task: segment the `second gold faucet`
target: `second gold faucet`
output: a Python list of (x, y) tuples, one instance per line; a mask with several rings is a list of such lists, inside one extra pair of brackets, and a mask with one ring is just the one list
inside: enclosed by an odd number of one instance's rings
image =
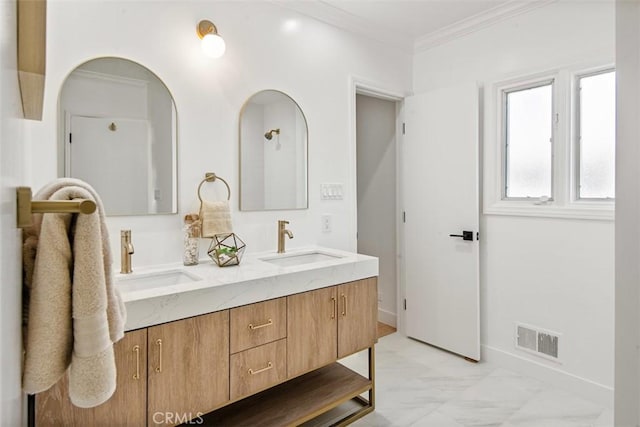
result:
[(278, 246), (277, 253), (285, 253), (285, 241), (284, 236), (287, 235), (291, 239), (294, 237), (292, 232), (284, 227), (290, 222), (283, 220), (278, 220)]

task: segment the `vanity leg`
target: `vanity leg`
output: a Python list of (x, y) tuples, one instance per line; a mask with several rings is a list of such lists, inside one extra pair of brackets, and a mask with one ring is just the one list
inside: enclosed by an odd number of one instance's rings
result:
[(371, 380), (372, 384), (371, 390), (369, 392), (369, 403), (372, 409), (375, 409), (375, 349), (373, 345), (368, 349), (369, 367), (368, 365), (369, 371), (369, 379)]
[(33, 394), (28, 394), (27, 397), (27, 423), (28, 427), (35, 427), (35, 395)]

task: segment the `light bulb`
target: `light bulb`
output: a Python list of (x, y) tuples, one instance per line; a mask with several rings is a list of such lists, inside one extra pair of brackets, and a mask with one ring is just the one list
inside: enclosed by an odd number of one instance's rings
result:
[(226, 45), (223, 38), (216, 34), (210, 33), (205, 35), (202, 39), (202, 50), (205, 55), (212, 58), (217, 58), (221, 57), (225, 53)]

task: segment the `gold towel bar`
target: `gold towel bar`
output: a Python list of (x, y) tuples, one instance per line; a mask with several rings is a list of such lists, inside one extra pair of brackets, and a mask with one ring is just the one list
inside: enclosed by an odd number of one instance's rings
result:
[(228, 192), (228, 196), (227, 200), (230, 200), (231, 191), (230, 190), (229, 184), (222, 178), (211, 172), (206, 172), (205, 177), (200, 183), (197, 190), (197, 194), (200, 201), (201, 207), (203, 202), (200, 191), (202, 186), (205, 182), (213, 182), (217, 179), (223, 182), (227, 188)]
[(45, 200), (39, 201), (32, 201), (32, 193), (30, 187), (19, 187), (16, 189), (17, 197), (17, 228), (24, 228), (32, 225), (31, 213), (77, 213), (90, 214), (96, 211), (96, 205), (94, 201), (85, 199), (72, 200), (50, 201)]

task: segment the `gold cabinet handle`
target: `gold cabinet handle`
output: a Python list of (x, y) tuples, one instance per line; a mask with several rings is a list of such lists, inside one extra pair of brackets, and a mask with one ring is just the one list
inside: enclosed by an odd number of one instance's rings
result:
[(269, 318), (267, 322), (263, 324), (257, 325), (249, 324), (247, 329), (254, 330), (262, 328), (273, 325), (273, 322), (271, 318)]
[(332, 307), (333, 311), (332, 312), (331, 319), (335, 319), (337, 311), (337, 300), (335, 297), (331, 297), (332, 303)]
[(133, 352), (135, 353), (136, 366), (135, 373), (133, 376), (134, 381), (135, 380), (139, 380), (140, 378), (140, 346), (136, 344), (133, 348)]
[(343, 300), (343, 305), (342, 316), (346, 316), (347, 314), (347, 298), (345, 294), (342, 294), (341, 296)]
[(158, 347), (158, 365), (155, 370), (158, 373), (162, 372), (162, 339), (158, 339), (156, 340), (156, 344)]
[(261, 369), (255, 370), (251, 369), (252, 368), (248, 369), (248, 371), (249, 375), (253, 375), (269, 370), (273, 368), (272, 362), (268, 362), (267, 366)]

